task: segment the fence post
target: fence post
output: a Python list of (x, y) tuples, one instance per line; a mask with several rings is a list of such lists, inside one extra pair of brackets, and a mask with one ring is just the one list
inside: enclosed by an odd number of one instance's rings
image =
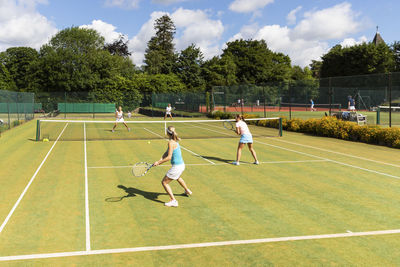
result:
[(331, 116), (332, 112), (332, 95), (333, 95), (331, 83), (331, 77), (329, 77), (328, 91), (329, 101), (329, 116)]
[(8, 129), (12, 128), (11, 127), (10, 111), (9, 101), (7, 103), (8, 117)]
[(379, 125), (380, 125), (380, 110), (379, 105), (376, 111), (376, 124)]
[(264, 117), (266, 117), (266, 99), (265, 92), (265, 88), (263, 88), (263, 98), (264, 102), (263, 100), (264, 104), (263, 102), (264, 110)]
[(392, 83), (391, 74), (389, 71), (388, 76), (388, 80), (389, 96), (389, 127), (391, 127), (392, 123), (391, 124), (392, 120), (392, 108), (391, 104), (392, 100)]

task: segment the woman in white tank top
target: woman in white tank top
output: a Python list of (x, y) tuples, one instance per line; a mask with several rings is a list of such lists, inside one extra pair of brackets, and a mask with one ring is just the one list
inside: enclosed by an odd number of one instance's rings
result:
[(124, 124), (128, 131), (130, 131), (130, 129), (124, 121), (122, 108), (120, 105), (119, 107), (115, 114), (116, 120), (116, 121), (112, 129), (112, 132), (114, 132), (118, 122), (122, 122)]

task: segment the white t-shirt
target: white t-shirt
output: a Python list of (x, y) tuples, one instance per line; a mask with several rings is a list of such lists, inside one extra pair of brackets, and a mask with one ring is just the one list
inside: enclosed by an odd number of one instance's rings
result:
[(236, 127), (240, 129), (240, 134), (242, 135), (246, 134), (251, 135), (250, 131), (247, 125), (244, 121), (240, 120), (239, 122), (236, 122)]
[(167, 106), (166, 108), (166, 112), (169, 113), (171, 112), (172, 108), (172, 107)]
[(119, 121), (123, 121), (123, 111), (119, 112), (118, 110), (117, 113), (116, 120)]

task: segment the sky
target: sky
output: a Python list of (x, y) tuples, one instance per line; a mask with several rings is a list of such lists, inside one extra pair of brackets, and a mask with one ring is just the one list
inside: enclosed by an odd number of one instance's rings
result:
[(106, 42), (111, 43), (122, 35), (128, 40), (133, 62), (139, 66), (143, 64), (144, 55), (147, 43), (154, 34), (154, 20), (166, 14), (171, 17), (176, 27), (176, 33), (174, 41), (176, 50), (180, 51), (193, 44), (200, 48), (206, 60), (222, 53), (228, 42), (241, 39), (265, 40), (270, 50), (290, 56), (293, 65), (308, 66), (312, 60), (318, 60), (335, 45), (349, 46), (371, 41), (376, 33), (376, 27), (379, 26), (379, 32), (387, 44), (391, 44), (395, 41), (400, 41), (400, 32), (396, 22), (400, 7), (399, 0), (286, 0), (0, 0), (0, 53), (10, 47), (27, 46), (38, 49), (60, 30), (75, 26), (95, 29), (105, 38)]

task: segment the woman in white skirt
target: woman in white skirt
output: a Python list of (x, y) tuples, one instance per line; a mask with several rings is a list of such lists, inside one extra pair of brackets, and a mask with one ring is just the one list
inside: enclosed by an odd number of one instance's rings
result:
[(168, 115), (172, 120), (172, 112), (171, 114), (172, 110), (171, 104), (167, 104), (169, 105), (166, 107), (166, 110), (164, 120), (167, 118)]
[(246, 143), (254, 159), (254, 164), (258, 165), (260, 163), (258, 162), (256, 153), (253, 147), (253, 140), (252, 135), (246, 123), (245, 122), (243, 117), (239, 115), (236, 115), (236, 133), (241, 136), (238, 146), (237, 150), (237, 154), (236, 161), (232, 163), (235, 165), (239, 165), (240, 164), (241, 152)]
[(172, 207), (178, 207), (178, 202), (175, 198), (169, 183), (174, 180), (177, 180), (179, 184), (183, 187), (187, 196), (190, 196), (192, 193), (188, 188), (181, 176), (185, 169), (185, 165), (183, 160), (181, 151), (180, 146), (178, 142), (180, 139), (177, 134), (173, 126), (168, 126), (167, 132), (169, 139), (168, 144), (168, 148), (161, 158), (161, 159), (155, 162), (153, 166), (157, 166), (171, 160), (171, 164), (172, 166), (165, 175), (162, 181), (163, 187), (170, 197), (170, 201), (165, 203), (165, 206)]
[(116, 120), (116, 121), (112, 129), (112, 132), (114, 132), (117, 125), (117, 123), (122, 122), (124, 124), (128, 131), (130, 131), (130, 129), (124, 121), (122, 108), (120, 105), (119, 107), (115, 114)]

